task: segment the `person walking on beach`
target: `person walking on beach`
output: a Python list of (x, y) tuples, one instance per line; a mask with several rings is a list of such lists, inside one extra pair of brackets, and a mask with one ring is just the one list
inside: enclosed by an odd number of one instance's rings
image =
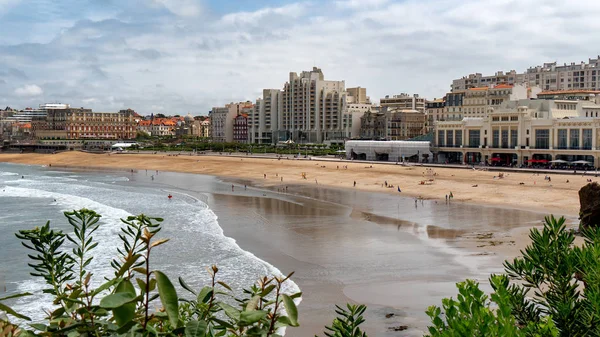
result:
[(246, 184), (245, 186), (244, 184), (244, 190), (248, 189), (247, 188)]
[(232, 191), (233, 193), (234, 190), (234, 185), (233, 184), (231, 185)]
[(264, 174), (264, 179), (266, 179), (266, 174)]
[(356, 187), (356, 181), (354, 181), (354, 187)]
[(449, 199), (453, 199), (453, 195), (452, 192), (450, 192), (449, 197)]
[(448, 201), (448, 195), (445, 196), (446, 202), (447, 204)]

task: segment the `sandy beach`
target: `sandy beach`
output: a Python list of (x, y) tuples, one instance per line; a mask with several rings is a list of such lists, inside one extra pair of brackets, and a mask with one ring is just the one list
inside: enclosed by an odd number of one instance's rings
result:
[[(297, 329), (290, 330), (289, 336), (321, 335), (322, 327), (333, 319), (333, 305), (347, 302), (366, 303), (369, 307), (365, 329), (371, 336), (421, 336), (427, 321), (423, 311), (430, 304), (440, 305), (441, 298), (456, 295), (454, 283), (469, 277), (484, 283), (490, 272), (501, 272), (503, 260), (515, 257), (528, 242), (527, 234), (531, 226), (538, 225), (546, 213), (576, 219), (579, 207), (577, 192), (591, 178), (571, 174), (552, 174), (552, 182), (545, 181), (543, 175), (508, 172), (500, 179), (497, 172), (435, 167), (434, 183), (422, 186), (421, 181), (430, 177), (422, 167), (309, 160), (243, 158), (231, 156), (200, 156), (156, 154), (92, 154), (78, 152), (67, 152), (57, 154), (0, 154), (0, 162), (50, 166), (65, 169), (121, 170), (148, 183), (171, 186), (189, 193), (211, 193), (208, 203), (217, 215), (225, 234), (237, 240), (241, 247), (277, 267), (284, 273), (296, 271), (294, 279), (305, 293), (299, 312), (304, 323)], [(203, 175), (217, 176), (222, 180), (216, 188), (204, 189)], [(409, 327), (408, 331), (398, 332), (389, 329), (405, 325)], [(447, 204), (444, 197), (451, 192), (455, 199)], [(168, 172), (200, 174), (183, 177)], [(157, 170), (162, 172), (151, 181), (149, 176)], [(251, 192), (251, 185), (268, 193)], [(237, 186), (235, 192), (230, 192), (231, 183)], [(249, 191), (238, 190), (246, 183)], [(395, 314), (392, 319), (384, 318), (391, 313)], [(395, 187), (386, 189), (385, 182)], [(419, 195), (424, 201), (414, 201)]]
[[(221, 156), (202, 156), (154, 154), (92, 154), (80, 152), (65, 152), (57, 154), (0, 154), (0, 162), (7, 162), (38, 165), (51, 165), (63, 167), (112, 168), (143, 170), (154, 170), (214, 175), (222, 177), (249, 179), (260, 185), (284, 187), (291, 184), (309, 184), (394, 194), (398, 194), (398, 186), (403, 196), (443, 200), (451, 191), (455, 200), (486, 205), (493, 205), (545, 212), (556, 212), (576, 216), (579, 210), (578, 190), (587, 183), (588, 176), (568, 174), (553, 174), (551, 182), (544, 180), (544, 176), (527, 173), (514, 172), (504, 173), (504, 178), (498, 178), (498, 172), (447, 168), (437, 168), (433, 169), (435, 175), (426, 174), (426, 168), (417, 166), (384, 165), (333, 161), (270, 159)], [(436, 181), (422, 186), (420, 182), (432, 178)], [(386, 182), (395, 187), (391, 188), (384, 187)]]

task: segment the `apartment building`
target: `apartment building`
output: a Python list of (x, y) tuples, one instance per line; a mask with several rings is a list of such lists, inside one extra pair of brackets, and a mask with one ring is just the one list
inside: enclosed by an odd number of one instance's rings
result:
[[(253, 110), (249, 116), (248, 122), (249, 134), (249, 140), (251, 143), (264, 144), (269, 144), (277, 142), (275, 138), (277, 130), (280, 130), (282, 126), (280, 125), (281, 119), (282, 103), (282, 92), (278, 89), (264, 89), (261, 97), (257, 99)], [(284, 141), (288, 139), (283, 139), (280, 141)]]
[(426, 133), (427, 115), (415, 110), (403, 110), (384, 107), (366, 112), (361, 116), (359, 136), (361, 139), (380, 140), (405, 140), (417, 137)]
[(445, 97), (437, 99), (435, 98), (431, 101), (426, 101), (426, 114), (427, 118), (426, 129), (426, 133), (431, 133), (434, 129), (434, 121), (444, 120), (445, 114), (445, 106), (446, 102)]
[(359, 138), (363, 140), (386, 140), (386, 117), (385, 112), (380, 111), (374, 109), (373, 111), (369, 111), (364, 113), (360, 120), (360, 125)]
[(585, 90), (573, 89), (571, 90), (543, 91), (537, 94), (537, 98), (542, 99), (567, 100), (596, 101), (600, 98), (600, 90)]
[(36, 138), (43, 139), (65, 139), (69, 140), (88, 139), (134, 139), (136, 136), (136, 124), (132, 111), (126, 111), (114, 113), (98, 112), (94, 112), (90, 109), (79, 108), (75, 108), (65, 105), (66, 106), (47, 107), (47, 116), (44, 118), (34, 118), (32, 121), (32, 133)]
[(483, 117), (466, 117), (459, 121), (439, 121), (435, 123), (435, 135), (434, 140), (438, 162), (453, 162), (475, 164), (484, 162), (493, 165), (529, 165), (539, 163), (547, 164), (553, 160), (576, 161), (580, 160), (587, 161), (598, 167), (600, 158), (600, 105), (594, 101), (558, 100), (538, 100), (507, 101)]
[(526, 75), (517, 73), (514, 69), (507, 72), (499, 71), (494, 74), (495, 75), (485, 76), (479, 73), (470, 74), (459, 79), (454, 79), (451, 88), (452, 92), (486, 86), (505, 84), (513, 84), (524, 83)]
[(281, 130), (276, 139), (288, 138), (298, 143), (320, 143), (326, 141), (340, 141), (344, 139), (343, 130), (343, 111), (346, 100), (345, 81), (325, 80), (321, 69), (315, 67), (310, 71), (304, 71), (299, 74), (292, 72), (289, 76), (289, 81), (285, 83), (282, 93)]
[(479, 73), (471, 74), (462, 78), (453, 80), (451, 87), (452, 91), (463, 90), (484, 86), (499, 84), (524, 84), (530, 87), (537, 86), (546, 91), (567, 90), (575, 89), (582, 90), (596, 90), (600, 89), (600, 55), (595, 59), (590, 58), (587, 63), (583, 62), (558, 65), (557, 62), (545, 63), (543, 65), (528, 68), (524, 73), (518, 73), (513, 70), (507, 73), (499, 72), (492, 76), (484, 76)]
[(402, 94), (390, 96), (386, 96), (380, 99), (380, 105), (383, 107), (391, 108), (399, 110), (415, 110), (424, 114), (426, 109), (426, 102), (425, 98), (421, 98), (418, 94), (411, 95), (404, 93), (400, 93)]
[(249, 142), (248, 133), (249, 127), (248, 129), (248, 124), (249, 116), (244, 113), (241, 114), (234, 117), (233, 126), (233, 141), (237, 143), (243, 143), (245, 144)]
[(353, 102), (357, 104), (371, 104), (370, 99), (367, 95), (367, 91), (366, 88), (358, 87), (354, 87), (356, 88), (348, 88), (346, 89), (347, 95), (353, 98)]
[(223, 107), (214, 107), (209, 114), (211, 122), (211, 136), (214, 142), (233, 142), (234, 140), (233, 125), (235, 117), (241, 114), (246, 114), (248, 115), (253, 114), (254, 104), (248, 101), (246, 102), (231, 103)]

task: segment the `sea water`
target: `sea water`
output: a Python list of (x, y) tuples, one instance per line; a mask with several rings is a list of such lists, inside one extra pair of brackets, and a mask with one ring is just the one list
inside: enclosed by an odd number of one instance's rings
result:
[[(219, 267), (218, 279), (227, 283), (241, 296), (241, 289), (251, 286), (260, 276), (281, 274), (278, 269), (240, 248), (234, 240), (224, 235), (216, 216), (207, 205), (196, 197), (177, 191), (169, 201), (166, 192), (159, 187), (129, 183), (128, 173), (69, 172), (40, 167), (0, 163), (0, 297), (21, 292), (30, 292), (35, 294), (7, 302), (17, 311), (37, 321), (44, 318), (44, 310), (52, 310), (52, 298), (40, 292), (49, 287), (42, 278), (30, 276), (31, 268), (27, 266), (29, 253), (14, 235), (18, 230), (29, 229), (51, 222), (51, 227), (72, 233), (72, 229), (62, 212), (85, 208), (93, 210), (102, 215), (99, 228), (93, 236), (99, 244), (93, 251), (94, 258), (88, 269), (93, 273), (93, 285), (98, 286), (105, 278), (115, 275), (109, 261), (117, 256), (117, 248), (123, 246), (118, 236), (123, 225), (120, 219), (139, 214), (164, 218), (160, 238), (170, 238), (169, 242), (152, 250), (151, 269), (164, 271), (176, 285), (179, 275), (192, 287), (198, 289), (209, 283), (209, 277), (206, 268), (214, 264)], [(300, 291), (295, 283), (288, 282), (286, 292)]]

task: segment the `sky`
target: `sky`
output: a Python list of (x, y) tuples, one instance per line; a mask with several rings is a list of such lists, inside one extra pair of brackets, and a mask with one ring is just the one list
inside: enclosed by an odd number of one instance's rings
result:
[(282, 88), (291, 73), (321, 67), (327, 80), (346, 80), (346, 87), (366, 86), (368, 95), (376, 102), (383, 96), (404, 93), (417, 94), (430, 99), (441, 97), (449, 90), (452, 80), (476, 72), (487, 74), (514, 69), (520, 72), (545, 62), (580, 62), (597, 57), (600, 52), (600, 0), (254, 0), (0, 0), (0, 105), (19, 109), (44, 103), (59, 102), (106, 112), (131, 108), (142, 114), (156, 113), (206, 115), (211, 108), (235, 101), (257, 100), (264, 88)]

